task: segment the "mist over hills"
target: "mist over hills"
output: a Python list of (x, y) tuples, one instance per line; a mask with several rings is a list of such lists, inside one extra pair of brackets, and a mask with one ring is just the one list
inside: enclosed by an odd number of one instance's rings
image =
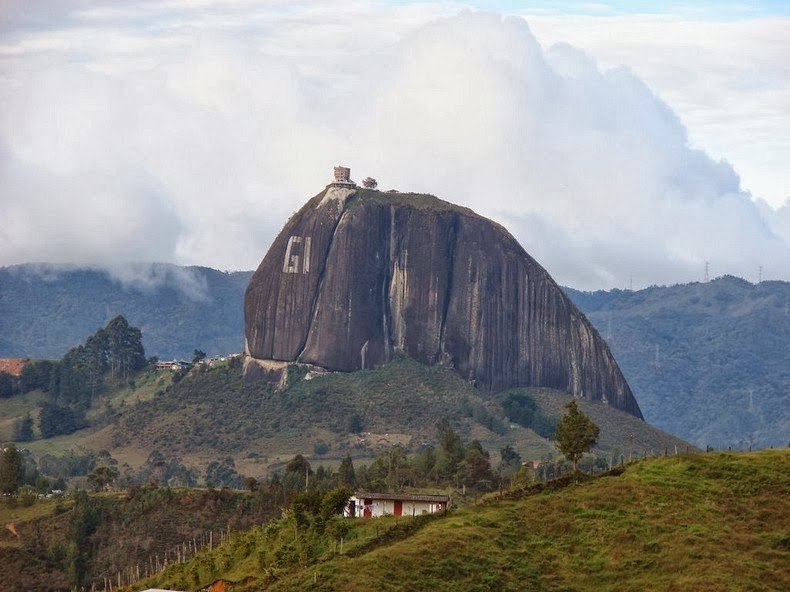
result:
[(132, 325), (141, 328), (146, 355), (167, 359), (190, 357), (196, 347), (211, 356), (243, 351), (243, 294), (252, 272), (223, 272), (204, 267), (184, 267), (167, 264), (124, 264), (110, 270), (47, 264), (29, 264), (0, 268), (0, 357), (59, 358), (117, 315), (124, 315)]
[[(712, 281), (631, 291), (618, 290), (591, 292), (564, 289), (606, 340), (631, 387), (648, 422), (704, 448), (786, 446), (790, 435), (790, 366), (787, 353), (790, 342), (790, 283), (773, 281), (753, 284), (729, 275)], [(252, 271), (226, 273), (203, 267), (182, 267), (164, 264), (139, 264), (110, 271), (38, 264), (0, 268), (0, 357), (58, 358), (117, 315), (123, 314), (131, 325), (141, 328), (146, 355), (166, 359), (190, 357), (195, 348), (212, 355), (242, 351), (244, 341), (243, 296)]]

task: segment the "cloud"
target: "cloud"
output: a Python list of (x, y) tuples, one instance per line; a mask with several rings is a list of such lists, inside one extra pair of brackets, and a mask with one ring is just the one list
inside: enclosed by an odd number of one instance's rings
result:
[(541, 47), (524, 19), (469, 12), (450, 16), (447, 5), (380, 6), (349, 2), (340, 10), (320, 3), (255, 5), (175, 3), (148, 4), (147, 13), (97, 5), (70, 14), (68, 26), (14, 33), (0, 47), (0, 67), (8, 84), (0, 85), (0, 205), (0, 265), (34, 260), (105, 265), (118, 262), (157, 261), (235, 269), (255, 269), (286, 218), (329, 181), (333, 164), (352, 165), (354, 177), (377, 176), (381, 188), (428, 192), (471, 207), (505, 225), (560, 282), (582, 289), (699, 280), (707, 260), (716, 271), (751, 277), (762, 264), (766, 276), (790, 278), (786, 211), (749, 197), (732, 166), (692, 147), (682, 120), (631, 69), (601, 67), (590, 55), (567, 43)]
[(122, 284), (126, 289), (133, 290), (148, 294), (169, 288), (180, 292), (192, 301), (207, 301), (211, 298), (208, 290), (207, 279), (194, 267), (181, 267), (169, 264), (142, 262), (132, 262), (130, 263), (111, 263), (105, 269), (109, 276), (114, 280)]
[(773, 273), (788, 278), (790, 263), (788, 243), (771, 228), (772, 209), (760, 209), (740, 187), (739, 177), (728, 163), (714, 160), (689, 146), (687, 132), (676, 114), (630, 71), (620, 67), (601, 72), (594, 61), (579, 50), (562, 43), (543, 51), (523, 20), (470, 13), (430, 25), (405, 41), (394, 66), (387, 68), (389, 87), (400, 91), (381, 99), (373, 127), (382, 131), (378, 140), (384, 163), (403, 162), (397, 185), (410, 187), (421, 184), (504, 222), (526, 248), (561, 281), (585, 287), (676, 282), (699, 279), (706, 260), (722, 271), (752, 277), (759, 265), (771, 263)]
[(759, 5), (741, 7), (747, 12), (735, 19), (725, 6), (722, 10), (728, 17), (708, 13), (708, 8), (697, 12), (673, 14), (641, 14), (610, 16), (524, 14), (539, 39), (546, 44), (569, 40), (591, 54), (606, 68), (626, 64), (680, 114), (689, 130), (691, 145), (704, 149), (716, 159), (723, 158), (736, 165), (746, 189), (778, 208), (788, 196), (790, 170), (779, 163), (790, 160), (790, 125), (786, 105), (790, 103), (790, 64), (785, 57), (790, 51), (790, 38), (786, 33), (790, 25), (787, 13), (768, 17), (749, 13), (749, 9), (759, 11)]
[(166, 189), (144, 171), (119, 167), (114, 170), (78, 171), (66, 174), (57, 172), (54, 168), (27, 164), (0, 151), (0, 174), (3, 188), (2, 207), (4, 216), (0, 232), (0, 250), (8, 262), (48, 262), (53, 263), (112, 264), (131, 261), (158, 261), (163, 254), (174, 251), (182, 227)]
[(170, 264), (143, 262), (109, 262), (100, 266), (78, 264), (48, 263), (35, 263), (9, 267), (10, 271), (25, 278), (31, 277), (48, 282), (54, 282), (60, 280), (64, 274), (82, 271), (92, 271), (103, 274), (126, 290), (147, 294), (169, 289), (179, 292), (189, 300), (196, 302), (208, 301), (211, 299), (206, 278), (197, 267), (183, 267)]

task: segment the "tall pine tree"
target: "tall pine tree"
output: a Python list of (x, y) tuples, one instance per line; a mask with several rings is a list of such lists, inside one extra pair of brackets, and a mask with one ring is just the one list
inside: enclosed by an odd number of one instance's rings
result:
[(578, 460), (596, 444), (599, 433), (599, 427), (577, 408), (576, 400), (572, 400), (565, 406), (568, 411), (562, 418), (555, 431), (554, 436), (555, 443), (564, 456), (572, 462), (574, 472), (576, 472)]
[(25, 471), (25, 465), (23, 456), (13, 443), (6, 445), (0, 454), (0, 493), (14, 495), (23, 483)]

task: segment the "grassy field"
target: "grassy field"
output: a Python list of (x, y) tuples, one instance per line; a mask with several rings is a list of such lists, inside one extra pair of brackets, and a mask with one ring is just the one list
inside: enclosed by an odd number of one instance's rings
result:
[[(194, 587), (222, 580), (227, 590), (462, 591), (644, 591), (753, 591), (790, 590), (790, 450), (775, 450), (752, 453), (708, 453), (652, 459), (629, 465), (621, 475), (601, 477), (506, 499), (495, 499), (436, 518), (396, 537), (385, 534), (409, 521), (356, 519), (343, 555), (331, 544), (311, 560), (303, 558), (290, 567), (284, 565), (275, 573), (263, 570), (255, 558), (273, 552), (282, 539), (266, 539), (264, 528), (242, 535), (215, 551), (213, 558), (202, 558), (200, 565), (210, 564), (215, 571), (204, 574), (194, 565), (184, 564), (145, 584)], [(197, 580), (182, 581), (186, 574), (197, 576)]]

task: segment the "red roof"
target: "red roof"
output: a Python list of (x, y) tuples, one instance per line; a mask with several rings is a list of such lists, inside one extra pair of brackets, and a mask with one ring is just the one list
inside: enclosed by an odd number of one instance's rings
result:
[(0, 372), (5, 372), (14, 376), (20, 376), (23, 368), (27, 362), (27, 359), (17, 358), (0, 358)]

